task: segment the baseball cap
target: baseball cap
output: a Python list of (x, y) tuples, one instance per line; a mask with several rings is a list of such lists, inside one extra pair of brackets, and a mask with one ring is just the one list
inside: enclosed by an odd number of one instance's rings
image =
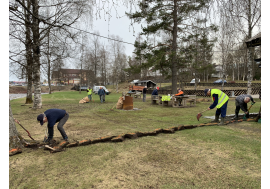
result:
[(207, 94), (207, 92), (211, 89), (205, 89), (204, 92), (206, 96)]
[(44, 114), (41, 114), (37, 116), (37, 120), (39, 121), (42, 126), (43, 124)]

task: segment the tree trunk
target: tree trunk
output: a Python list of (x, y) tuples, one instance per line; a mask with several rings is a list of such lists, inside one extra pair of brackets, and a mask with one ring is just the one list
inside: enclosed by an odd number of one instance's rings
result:
[(175, 94), (177, 93), (177, 66), (176, 68), (177, 62), (176, 58), (177, 42), (177, 0), (174, 0), (174, 4), (173, 17), (173, 23), (174, 21), (173, 30), (173, 34), (172, 51), (173, 54), (172, 59), (172, 68), (171, 66), (172, 72), (172, 93)]
[(240, 75), (239, 70), (239, 63), (237, 64), (238, 66), (237, 70), (238, 68), (238, 82), (239, 80), (239, 73)]
[(48, 34), (48, 50), (47, 54), (48, 68), (47, 72), (48, 72), (47, 76), (49, 88), (49, 94), (51, 94), (51, 83), (50, 78), (51, 68), (50, 64), (51, 66), (50, 57), (50, 50), (49, 41), (50, 43), (49, 38), (49, 31)]
[(21, 149), (23, 146), (22, 142), (23, 140), (21, 136), (19, 134), (16, 128), (14, 121), (13, 114), (11, 109), (10, 102), (9, 103), (9, 150), (17, 148)]
[[(31, 46), (32, 45), (31, 40), (30, 21), (30, 17), (29, 13), (25, 10), (24, 9), (25, 19), (25, 35), (26, 33), (25, 40), (26, 58), (27, 64), (26, 68), (27, 72), (27, 92), (25, 104), (31, 104), (33, 103), (32, 94), (32, 79), (33, 81), (32, 74), (33, 74), (32, 72), (33, 60)], [(30, 11), (30, 5), (31, 5), (29, 1), (25, 1), (27, 2), (27, 7)], [(23, 2), (24, 4), (24, 1)]]
[[(34, 98), (33, 109), (43, 108), (42, 107), (41, 93), (40, 78), (40, 61), (39, 56), (40, 52), (39, 45), (40, 36), (39, 31), (39, 22), (37, 18), (33, 17), (33, 24), (32, 28), (33, 38), (33, 59), (34, 63), (33, 64), (34, 82)], [(35, 15), (39, 15), (39, 10), (38, 12), (39, 7), (38, 4), (38, 0), (34, 0), (32, 1), (33, 13)]]
[(248, 53), (249, 57), (248, 64), (248, 70), (247, 77), (248, 81), (247, 86), (247, 94), (251, 95), (252, 87), (251, 89), (252, 77), (252, 48), (254, 47), (250, 47), (249, 49), (248, 47)]
[[(248, 56), (247, 73), (247, 77), (248, 81), (247, 86), (247, 94), (251, 95), (251, 92), (252, 88), (251, 90), (252, 76), (252, 69), (253, 55), (252, 57), (253, 53), (252, 54), (253, 50), (253, 47), (249, 47), (251, 48), (248, 48)], [(247, 0), (249, 1), (248, 12), (248, 38), (249, 40), (252, 36), (252, 29), (251, 24), (252, 26), (251, 18), (252, 14), (251, 16), (251, 0)]]

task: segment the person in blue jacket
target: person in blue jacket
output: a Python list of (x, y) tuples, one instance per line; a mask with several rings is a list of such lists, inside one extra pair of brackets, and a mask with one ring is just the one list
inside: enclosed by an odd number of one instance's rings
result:
[(104, 91), (102, 87), (101, 86), (98, 92), (99, 97), (100, 95), (100, 99), (101, 103), (103, 103), (103, 99), (105, 94), (105, 89)]
[(54, 125), (58, 122), (57, 128), (65, 141), (68, 141), (68, 136), (67, 136), (63, 127), (64, 123), (65, 124), (69, 117), (69, 115), (65, 110), (59, 109), (49, 109), (44, 112), (44, 113), (37, 116), (37, 120), (40, 122), (41, 126), (45, 123), (47, 122), (48, 132), (48, 137), (45, 142), (47, 143), (51, 141), (53, 137), (54, 133)]
[(155, 87), (157, 88), (153, 90), (152, 95), (158, 95), (158, 93), (159, 87)]

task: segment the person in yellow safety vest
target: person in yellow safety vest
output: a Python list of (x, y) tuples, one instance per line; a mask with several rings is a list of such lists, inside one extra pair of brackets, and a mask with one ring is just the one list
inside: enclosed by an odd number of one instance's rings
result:
[(92, 90), (90, 86), (87, 90), (88, 96), (89, 101), (92, 101)]
[(218, 89), (205, 89), (204, 91), (205, 95), (210, 96), (210, 94), (213, 102), (213, 104), (207, 109), (209, 110), (214, 108), (217, 107), (216, 114), (215, 113), (215, 118), (214, 122), (218, 122), (219, 120), (219, 116), (221, 113), (221, 122), (217, 125), (224, 125), (224, 120), (226, 116), (227, 106), (229, 98), (225, 93)]

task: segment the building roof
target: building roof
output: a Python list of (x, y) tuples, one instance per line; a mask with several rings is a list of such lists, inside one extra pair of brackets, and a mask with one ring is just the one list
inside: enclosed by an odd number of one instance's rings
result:
[(81, 72), (81, 70), (79, 69), (62, 69), (60, 70), (62, 73), (71, 74), (80, 74)]
[(156, 84), (156, 83), (150, 80), (145, 80), (141, 81), (138, 81), (133, 83), (146, 83), (150, 81), (151, 82), (155, 84)]
[(261, 44), (261, 32), (260, 32), (254, 36), (246, 41), (244, 42), (246, 43), (248, 48), (251, 47), (260, 46)]

